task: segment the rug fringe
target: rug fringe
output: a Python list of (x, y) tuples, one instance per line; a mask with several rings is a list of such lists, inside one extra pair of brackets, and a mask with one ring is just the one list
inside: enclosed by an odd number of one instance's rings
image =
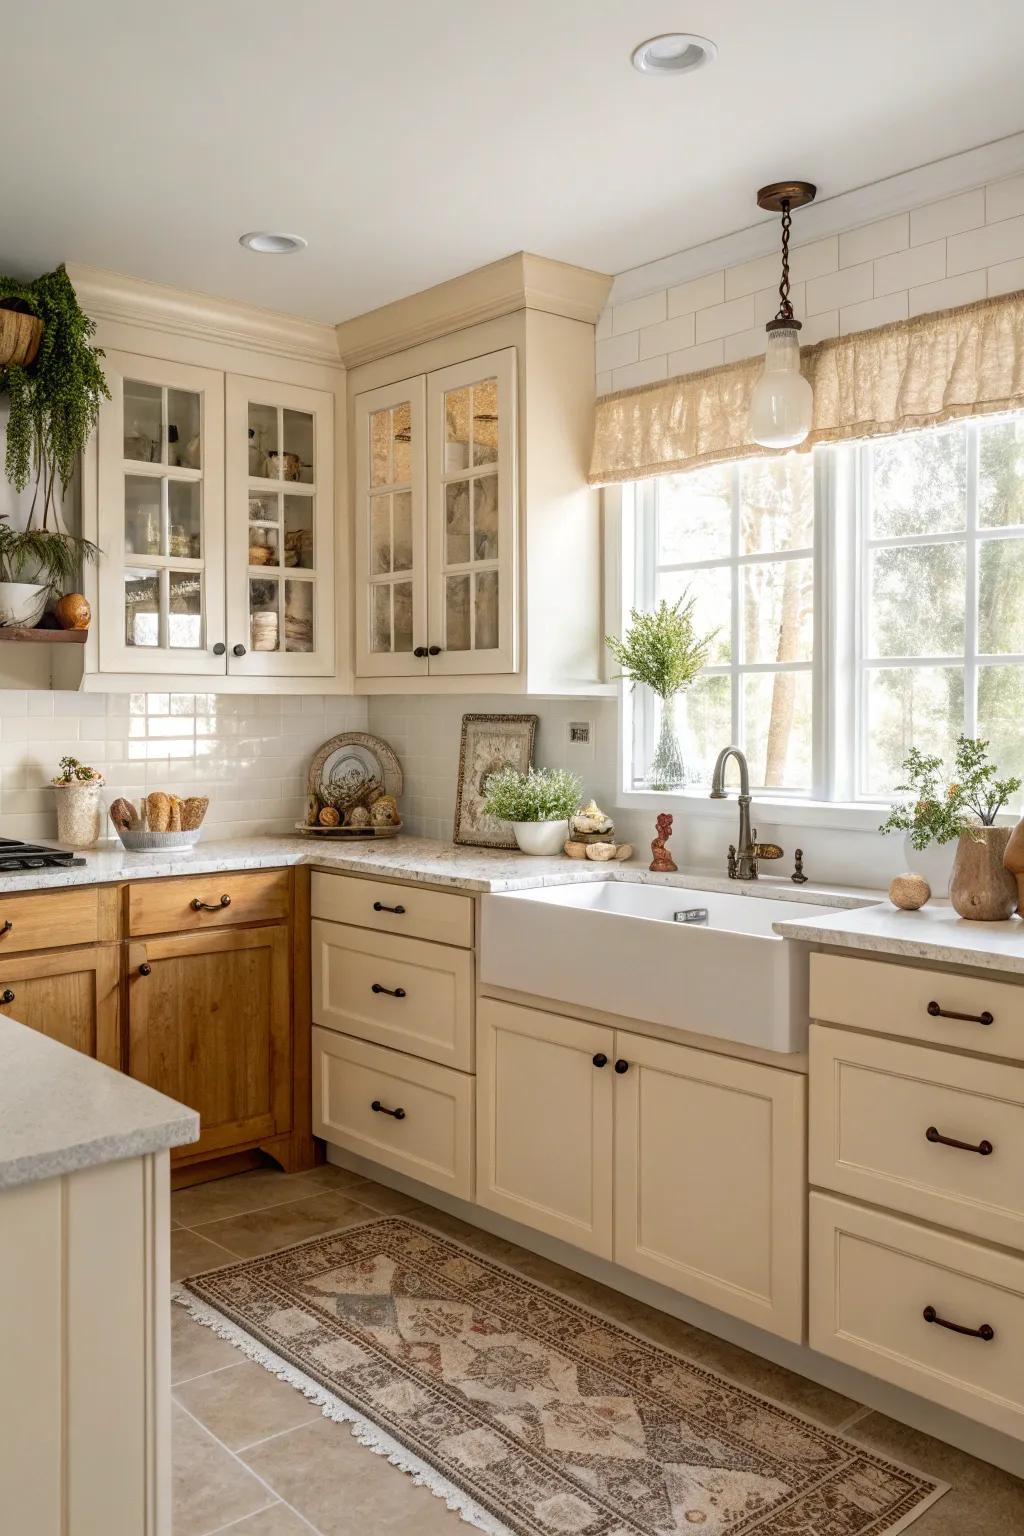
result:
[(415, 1485), (424, 1487), (464, 1521), (489, 1536), (516, 1536), (512, 1531), (427, 1463), (396, 1441), (354, 1408), (297, 1368), (284, 1360), (218, 1311), (180, 1286), (172, 1288), (172, 1300), (185, 1308), (194, 1319), (234, 1346), (243, 1354), (301, 1392), (308, 1399), (320, 1407), (325, 1418), (340, 1423), (348, 1423), (357, 1441), (409, 1476)]

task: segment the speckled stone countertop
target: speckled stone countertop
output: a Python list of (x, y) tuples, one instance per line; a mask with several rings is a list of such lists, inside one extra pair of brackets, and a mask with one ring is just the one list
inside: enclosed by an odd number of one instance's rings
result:
[(144, 1085), (5, 1016), (0, 1016), (0, 1189), (71, 1173), (91, 1166), (140, 1155), (195, 1141), (200, 1131), (197, 1113)]
[(396, 838), (338, 843), (297, 835), (203, 841), (183, 854), (128, 853), (115, 844), (84, 853), (85, 863), (79, 867), (0, 874), (0, 893), (225, 871), (309, 865), (323, 869), (362, 873), (477, 892), (494, 892), (613, 879), (646, 882), (756, 896), (769, 894), (778, 899), (851, 907), (882, 899), (878, 892), (810, 884), (797, 888), (788, 879), (763, 878), (752, 886), (730, 881), (719, 873), (686, 870), (674, 875), (653, 875), (644, 860), (636, 859), (623, 865), (564, 858), (527, 856), (516, 851), (466, 847), (447, 842), (403, 835)]
[(854, 911), (837, 912), (834, 917), (823, 918), (819, 916), (776, 922), (773, 929), (784, 937), (880, 955), (895, 955), (934, 962), (993, 970), (1024, 975), (1024, 922), (1018, 917), (996, 922), (969, 921), (959, 917), (947, 901), (932, 901), (919, 911), (902, 911), (886, 901)]

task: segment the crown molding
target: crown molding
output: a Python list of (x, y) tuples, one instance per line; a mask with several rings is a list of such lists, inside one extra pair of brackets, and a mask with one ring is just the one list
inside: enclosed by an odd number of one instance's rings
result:
[(518, 253), (341, 323), (336, 327), (338, 351), (347, 368), (364, 364), (451, 333), (525, 308), (545, 311), (594, 325), (612, 286), (611, 276), (524, 252)]
[[(1024, 169), (1024, 131), (814, 203), (798, 212), (796, 226), (802, 244), (817, 241), (1019, 173)], [(616, 275), (609, 302), (613, 305), (778, 252), (778, 220), (773, 217), (748, 227)]]
[(334, 327), (319, 325), (296, 317), (172, 287), (86, 265), (69, 263), (66, 268), (83, 307), (90, 318), (141, 326), (154, 330), (251, 349), (291, 360), (341, 368)]

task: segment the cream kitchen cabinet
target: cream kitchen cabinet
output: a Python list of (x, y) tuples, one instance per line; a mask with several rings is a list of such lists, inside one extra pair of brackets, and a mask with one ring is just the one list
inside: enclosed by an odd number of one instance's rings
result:
[(803, 1337), (805, 1225), (805, 1082), (801, 1074), (482, 997), (478, 1004), (478, 1203), (781, 1336), (798, 1341)]
[(603, 675), (601, 520), (598, 492), (587, 485), (594, 403), (594, 324), (609, 285), (602, 275), (521, 254), (338, 326), (339, 347), (348, 375), (355, 552), (356, 689), (372, 693), (407, 691), (412, 678), (418, 692), (492, 691), (514, 693), (582, 694), (613, 691)]

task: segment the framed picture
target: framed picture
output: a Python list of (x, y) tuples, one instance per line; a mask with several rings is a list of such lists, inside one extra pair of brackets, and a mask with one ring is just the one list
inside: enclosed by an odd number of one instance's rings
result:
[(532, 714), (465, 714), (463, 718), (453, 839), (456, 844), (514, 850), (517, 846), (510, 824), (488, 816), (483, 809), (484, 785), (489, 777), (503, 767), (510, 766), (524, 773), (532, 764), (538, 716)]

